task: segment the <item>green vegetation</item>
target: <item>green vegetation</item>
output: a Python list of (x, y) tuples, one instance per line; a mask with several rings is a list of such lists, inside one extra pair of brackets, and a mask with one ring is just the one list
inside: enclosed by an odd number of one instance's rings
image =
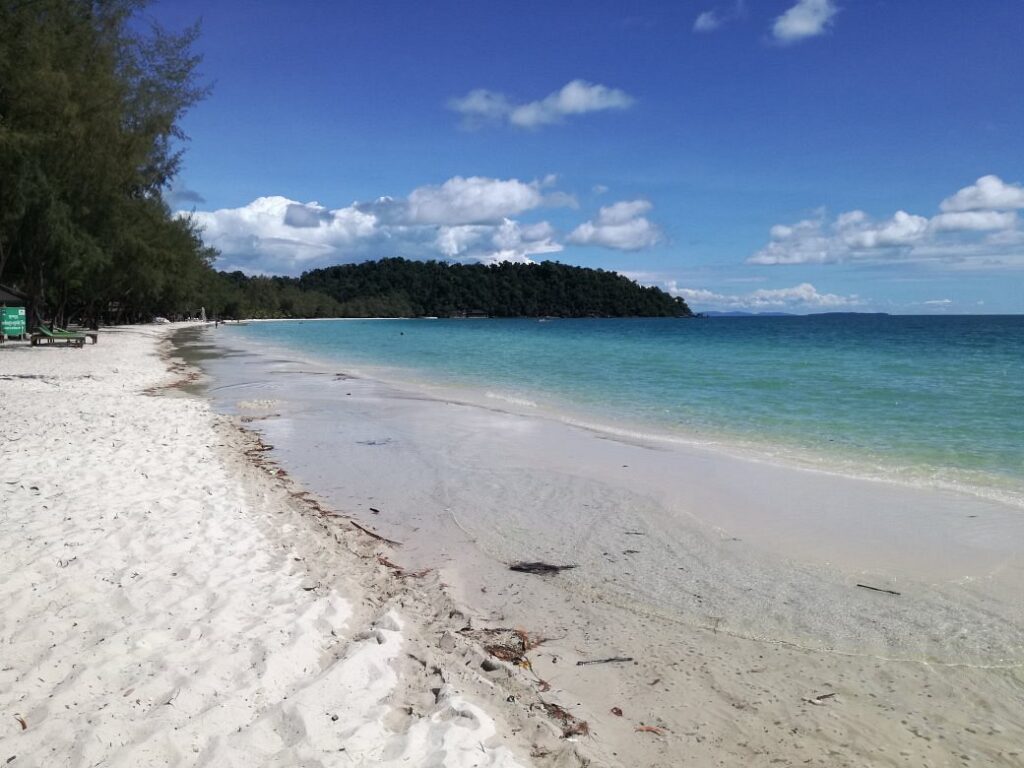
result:
[(482, 314), (494, 316), (553, 316), (576, 317), (601, 316), (687, 316), (691, 313), (684, 301), (656, 288), (643, 287), (617, 273), (547, 262), (539, 264), (447, 264), (435, 261), (425, 262), (392, 258), (360, 264), (337, 266), (310, 271), (297, 280), (298, 287), (328, 295), (338, 301), (342, 316), (447, 316), (463, 314)]
[(536, 316), (588, 317), (593, 316), (691, 316), (686, 302), (654, 287), (643, 287), (617, 273), (548, 262), (537, 264), (451, 264), (435, 261), (415, 261), (398, 258), (387, 258), (355, 264), (335, 266), (306, 272), (300, 278), (276, 277), (246, 277), (242, 272), (218, 273), (218, 280), (205, 295), (206, 310), (227, 317), (385, 317), (485, 315), (503, 317)]
[(142, 4), (129, 0), (0, 0), (0, 206), (0, 279), (22, 289), (30, 298), (30, 321), (45, 311), (59, 323), (71, 316), (93, 321), (112, 310), (119, 319), (139, 319), (185, 306), (212, 276), (212, 252), (204, 247), (190, 221), (174, 218), (162, 197), (181, 161), (179, 119), (206, 94), (196, 82), (197, 57), (190, 51), (197, 29), (173, 35), (155, 27), (145, 36), (132, 30), (132, 18)]
[(448, 316), (454, 314), (596, 316), (671, 316), (691, 314), (683, 301), (656, 289), (642, 287), (615, 273), (554, 264), (453, 265), (392, 259), (314, 270), (299, 278), (255, 277), (214, 271), (215, 252), (204, 245), (192, 220), (175, 216), (163, 198), (180, 166), (184, 137), (179, 124), (185, 112), (208, 94), (198, 80), (199, 57), (192, 51), (198, 28), (175, 34), (156, 27), (138, 32), (144, 0), (0, 0), (0, 281), (27, 294), (30, 326), (47, 319), (63, 327), (69, 320), (89, 324), (143, 321), (158, 315), (173, 317), (197, 314), (202, 306), (210, 317)]

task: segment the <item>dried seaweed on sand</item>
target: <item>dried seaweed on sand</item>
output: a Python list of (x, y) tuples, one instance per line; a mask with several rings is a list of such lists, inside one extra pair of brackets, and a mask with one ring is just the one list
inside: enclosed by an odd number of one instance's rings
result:
[(539, 635), (532, 634), (521, 628), (512, 629), (508, 628), (492, 628), (494, 629), (462, 630), (463, 634), (472, 636), (482, 644), (484, 650), (490, 655), (501, 660), (526, 668), (530, 668), (530, 663), (526, 656), (527, 653), (545, 642), (545, 638)]
[(547, 715), (561, 724), (563, 738), (567, 738), (580, 735), (585, 736), (590, 734), (588, 723), (577, 718), (562, 707), (553, 703), (544, 702), (543, 706)]
[(395, 563), (382, 554), (377, 554), (377, 561), (382, 565), (394, 571), (396, 576), (400, 578), (422, 578), (431, 572), (432, 568), (425, 568), (418, 571), (410, 571), (403, 567)]
[(402, 546), (400, 542), (386, 538), (362, 526), (354, 521), (350, 520), (349, 522), (356, 528), (366, 534), (379, 541), (395, 546)]

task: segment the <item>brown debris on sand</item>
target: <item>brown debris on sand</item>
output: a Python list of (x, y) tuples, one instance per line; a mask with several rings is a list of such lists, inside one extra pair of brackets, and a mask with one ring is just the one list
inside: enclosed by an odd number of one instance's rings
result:
[(562, 707), (554, 703), (542, 702), (544, 708), (547, 715), (561, 724), (563, 738), (568, 738), (574, 736), (586, 736), (590, 734), (589, 726), (586, 721), (581, 720), (577, 718)]
[(493, 629), (463, 630), (463, 634), (474, 636), (482, 645), (485, 652), (498, 659), (525, 668), (530, 668), (530, 663), (526, 656), (527, 653), (545, 642), (545, 638), (538, 635), (532, 635), (524, 629), (494, 628)]
[(510, 565), (509, 570), (517, 572), (527, 573), (539, 575), (556, 574), (564, 570), (576, 568), (577, 566), (573, 564), (569, 565), (556, 565), (538, 561), (532, 562), (520, 561)]
[(432, 568), (425, 568), (418, 571), (411, 571), (395, 563), (382, 554), (377, 554), (377, 561), (382, 565), (394, 571), (394, 575), (399, 578), (421, 578), (432, 572)]
[(664, 736), (665, 732), (664, 728), (656, 726), (645, 725), (641, 725), (634, 728), (635, 732), (650, 733), (660, 736)]
[(576, 666), (580, 666), (615, 663), (626, 663), (634, 661), (633, 657), (611, 657), (607, 658), (588, 660), (579, 660), (576, 662)]
[(861, 583), (857, 583), (856, 586), (857, 587), (876, 592), (884, 593), (896, 596), (900, 596), (902, 594), (900, 592), (884, 588), (877, 587)]
[(830, 693), (826, 693), (813, 696), (809, 698), (803, 698), (802, 701), (809, 704), (820, 706), (824, 704), (828, 700), (838, 695), (835, 691)]
[(351, 525), (373, 538), (382, 542), (395, 546), (402, 546), (400, 542), (386, 538), (362, 526), (354, 521), (350, 520)]

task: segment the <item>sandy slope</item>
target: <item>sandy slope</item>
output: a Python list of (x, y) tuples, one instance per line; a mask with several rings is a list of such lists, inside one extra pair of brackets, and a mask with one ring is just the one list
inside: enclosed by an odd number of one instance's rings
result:
[(165, 329), (142, 327), (103, 332), (99, 345), (81, 350), (8, 346), (0, 351), (0, 762), (14, 766), (318, 765), (525, 766), (527, 743), (460, 694), (474, 678), (438, 667), (402, 614), (409, 598), (384, 566), (353, 567), (373, 554), (375, 542), (354, 531), (329, 536), (292, 502), (282, 484), (273, 485), (224, 448), (240, 437), (215, 417), (202, 399), (154, 391), (171, 378), (157, 351)]

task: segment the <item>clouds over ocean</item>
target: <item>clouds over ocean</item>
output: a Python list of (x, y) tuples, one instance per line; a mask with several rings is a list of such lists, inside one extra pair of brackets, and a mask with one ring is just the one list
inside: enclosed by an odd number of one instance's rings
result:
[(770, 242), (748, 258), (747, 263), (757, 265), (784, 265), (849, 263), (894, 264), (921, 263), (937, 268), (962, 269), (1024, 268), (1024, 234), (1019, 227), (1018, 210), (1024, 208), (1024, 186), (1006, 182), (994, 175), (986, 175), (941, 201), (938, 213), (926, 216), (899, 210), (890, 216), (878, 220), (862, 210), (850, 210), (832, 218), (823, 210), (793, 224), (779, 224), (770, 228)]

